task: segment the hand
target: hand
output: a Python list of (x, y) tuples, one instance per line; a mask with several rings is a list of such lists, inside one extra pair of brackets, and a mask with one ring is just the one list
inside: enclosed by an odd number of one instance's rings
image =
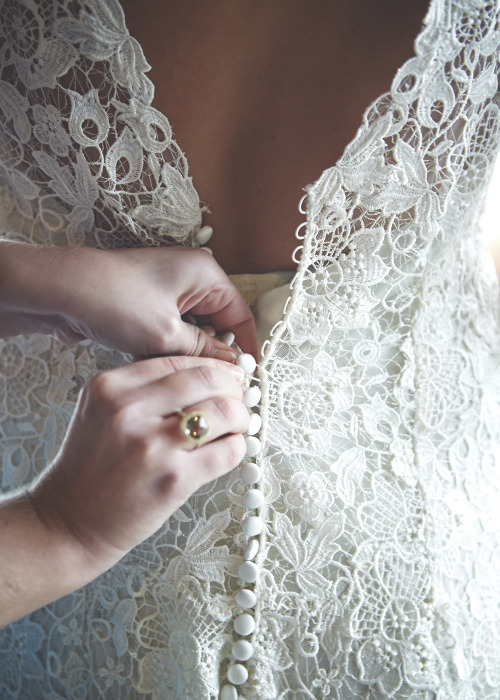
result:
[(234, 330), (238, 346), (257, 357), (257, 344), (252, 314), (242, 297), (210, 254), (204, 251), (185, 248), (157, 248), (102, 250), (87, 248), (39, 248), (2, 242), (0, 250), (0, 334), (36, 332), (51, 333), (65, 342), (73, 342), (87, 338), (137, 356), (164, 355), (194, 355), (234, 360), (234, 354), (228, 347), (180, 317), (189, 312), (211, 324), (219, 332)]
[[(201, 486), (237, 465), (245, 453), (245, 441), (240, 433), (248, 426), (248, 412), (242, 402), (243, 373), (235, 365), (208, 358), (164, 357), (151, 359), (97, 375), (83, 391), (62, 448), (54, 461), (31, 487), (0, 498), (0, 627), (84, 585), (109, 568), (133, 547), (153, 533)], [(196, 449), (187, 441), (180, 429), (179, 405), (186, 411), (197, 410), (205, 414), (212, 429), (209, 442)]]
[[(245, 452), (245, 441), (241, 434), (248, 426), (248, 412), (242, 401), (243, 391), (238, 367), (215, 360), (181, 357), (151, 359), (97, 375), (83, 391), (65, 441), (55, 461), (30, 490), (33, 505), (39, 517), (49, 530), (72, 540), (85, 551), (92, 563), (87, 570), (95, 576), (110, 567), (128, 551), (153, 533), (201, 486), (227, 472), (240, 462)], [(210, 441), (195, 450), (180, 431), (180, 418), (176, 410), (180, 405), (184, 411), (200, 410), (205, 414), (211, 427)]]

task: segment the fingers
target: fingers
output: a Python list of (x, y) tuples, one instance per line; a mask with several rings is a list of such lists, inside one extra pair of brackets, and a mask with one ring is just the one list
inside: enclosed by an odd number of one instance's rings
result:
[[(87, 421), (92, 435), (99, 436), (106, 445), (106, 460), (113, 459), (119, 463), (130, 461), (135, 465), (129, 477), (132, 484), (140, 474), (152, 484), (158, 479), (165, 485), (161, 489), (161, 499), (174, 509), (183, 502), (200, 486), (234, 468), (245, 455), (245, 441), (241, 434), (248, 428), (250, 414), (242, 402), (244, 373), (238, 366), (214, 359), (194, 357), (158, 357), (102, 373), (93, 379), (85, 390), (80, 408), (81, 423)], [(197, 411), (206, 418), (210, 431), (201, 447), (196, 450), (181, 429), (182, 416), (178, 412), (180, 408), (186, 415)], [(136, 467), (141, 463), (148, 464), (145, 472)], [(76, 452), (81, 454), (81, 444)], [(125, 471), (120, 467), (122, 478)]]
[(252, 314), (250, 314), (250, 318), (247, 318), (239, 323), (228, 323), (226, 328), (232, 330), (235, 334), (237, 343), (244, 352), (249, 353), (258, 361), (260, 349), (258, 345), (254, 318)]
[(229, 472), (239, 464), (244, 457), (246, 449), (245, 440), (241, 434), (232, 434), (220, 438), (204, 445), (199, 449), (189, 451), (181, 450), (174, 451), (177, 456), (171, 468), (165, 470), (165, 465), (158, 472), (156, 481), (158, 491), (168, 494), (171, 512), (178, 508), (195, 492), (203, 486)]
[[(257, 359), (258, 349), (254, 319), (249, 307), (240, 293), (224, 272), (212, 257), (198, 251), (190, 251), (193, 261), (191, 270), (197, 270), (198, 276), (189, 296), (184, 300), (190, 302), (185, 306), (180, 303), (181, 313), (190, 312), (198, 316), (205, 316), (219, 333), (230, 330), (235, 333), (237, 342), (244, 352), (252, 353)], [(207, 356), (214, 356), (214, 351), (218, 346), (217, 341), (207, 336), (202, 347), (198, 349), (198, 353)], [(196, 350), (196, 345), (195, 350), (188, 353), (193, 355)]]
[[(227, 304), (214, 313), (210, 314), (210, 322), (218, 332), (229, 330), (234, 331), (236, 338), (236, 342), (243, 351), (252, 354), (256, 359), (258, 356), (258, 346), (257, 342), (254, 318), (248, 306), (239, 293), (235, 294), (236, 288), (232, 289), (228, 287), (224, 292), (223, 298), (228, 298)], [(233, 285), (227, 280), (228, 284)]]
[(240, 368), (233, 364), (213, 358), (178, 356), (163, 356), (147, 359), (107, 371), (105, 375), (110, 380), (110, 384), (116, 384), (117, 388), (121, 387), (125, 390), (141, 387), (160, 380), (176, 372), (197, 367), (204, 367), (227, 373), (241, 382), (244, 380), (244, 373)]
[(218, 359), (228, 362), (235, 362), (236, 358), (236, 353), (218, 339), (211, 337), (205, 332), (196, 326), (190, 323), (183, 322), (179, 334), (178, 343), (184, 351), (190, 356), (198, 356)]
[[(175, 372), (154, 382), (144, 385), (134, 392), (133, 399), (138, 411), (146, 412), (151, 415), (166, 416), (182, 408), (186, 413), (208, 400), (236, 399), (243, 407), (242, 401), (243, 393), (242, 384), (232, 372), (205, 364), (197, 366)], [(221, 434), (233, 431), (230, 424)], [(227, 419), (231, 419), (231, 413), (227, 412)], [(221, 405), (219, 413), (225, 406)]]
[[(217, 304), (213, 304), (213, 299), (207, 299), (197, 308), (193, 308), (193, 313), (208, 317), (209, 321), (219, 333), (230, 330), (235, 333), (237, 343), (243, 351), (252, 354), (255, 358), (259, 357), (254, 318), (247, 304), (230, 281), (226, 278), (224, 282), (224, 288), (218, 291)], [(217, 347), (215, 339), (207, 337), (204, 356), (213, 356), (211, 349)], [(209, 307), (205, 307), (205, 302), (209, 302)], [(215, 309), (208, 312), (208, 308)]]
[(241, 434), (232, 434), (206, 444), (189, 455), (189, 460), (186, 461), (186, 475), (191, 481), (195, 490), (235, 468), (244, 458), (246, 450), (246, 444), (244, 438)]

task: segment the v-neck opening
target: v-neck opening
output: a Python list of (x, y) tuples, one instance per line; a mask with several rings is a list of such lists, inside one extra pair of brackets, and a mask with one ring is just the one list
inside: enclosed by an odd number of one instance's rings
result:
[[(302, 203), (307, 200), (308, 194), (302, 196), (298, 203), (298, 209), (304, 216), (304, 220), (291, 235), (295, 235), (300, 242), (295, 248), (292, 254), (292, 261), (297, 263), (293, 278), (290, 284), (290, 294), (285, 305), (283, 314), (275, 327), (281, 325), (286, 316), (292, 311), (293, 301), (299, 291), (297, 283), (303, 275), (307, 256), (300, 254), (300, 259), (296, 259), (298, 253), (308, 248), (312, 234), (311, 228), (308, 224), (308, 213), (307, 204), (305, 209), (302, 208)], [(389, 92), (385, 91), (379, 94), (375, 99), (370, 102), (363, 112), (361, 121), (353, 137), (344, 147), (339, 158), (330, 166), (324, 169), (311, 184), (304, 184), (302, 189), (307, 193), (313, 191), (327, 174), (337, 167), (342, 167), (342, 162), (355, 145), (360, 131), (363, 127), (366, 116), (383, 97)], [(409, 61), (418, 57), (416, 47), (426, 28), (426, 21), (436, 0), (430, 0), (422, 20), (420, 29), (415, 36), (412, 46), (412, 52), (404, 62), (398, 66), (392, 77), (391, 85), (403, 66)], [(196, 185), (196, 174), (191, 172), (189, 156), (182, 148), (177, 139), (172, 139), (184, 155), (187, 165), (187, 170), (194, 182), (195, 192), (199, 195)], [(146, 56), (142, 45), (130, 32), (126, 19), (125, 12), (119, 0), (119, 4), (124, 17), (124, 25), (129, 36), (135, 39), (147, 64), (151, 66)], [(166, 119), (170, 123), (168, 116), (164, 111), (153, 107)], [(304, 227), (306, 232), (298, 238), (297, 232)], [(264, 345), (273, 338), (273, 332)], [(151, 81), (155, 93), (156, 89), (155, 83)], [(267, 353), (267, 360), (271, 353)], [(291, 292), (295, 289), (295, 293)]]
[[(357, 138), (360, 128), (362, 128), (365, 116), (382, 97), (387, 93), (386, 89), (375, 96), (360, 113), (360, 119), (352, 136), (338, 152), (339, 156), (328, 165), (307, 181), (302, 182), (299, 189), (304, 190), (313, 188), (331, 168), (339, 165), (345, 157), (347, 152), (351, 149)], [(412, 50), (408, 52), (408, 56), (402, 63), (398, 64), (396, 69), (391, 75), (391, 83), (404, 64), (416, 56), (415, 45), (424, 30), (425, 24), (425, 19), (428, 14), (432, 1), (427, 4), (427, 9), (421, 21), (420, 29), (416, 34), (412, 43)], [(191, 157), (189, 151), (184, 149), (182, 141), (175, 137), (174, 140), (176, 144), (184, 154), (188, 165), (189, 174), (193, 180), (194, 186), (199, 197), (199, 193), (197, 186), (198, 174), (191, 170)], [(149, 61), (143, 45), (130, 32), (125, 13), (121, 4), (120, 4), (124, 17), (124, 25), (127, 31), (128, 35), (134, 38), (140, 48), (145, 59), (149, 66), (157, 67)], [(154, 101), (154, 96), (150, 104), (156, 110), (171, 124), (168, 111), (153, 105)], [(153, 86), (155, 95), (157, 92), (157, 81), (148, 78)], [(210, 207), (213, 203), (208, 199), (205, 203)], [(251, 270), (241, 270), (242, 273), (249, 273)], [(297, 204), (299, 203), (300, 197), (297, 197)], [(276, 269), (284, 269), (282, 265)], [(332, 130), (336, 129), (333, 122)], [(290, 231), (290, 235), (293, 235), (293, 231)], [(389, 81), (386, 82), (390, 85)]]

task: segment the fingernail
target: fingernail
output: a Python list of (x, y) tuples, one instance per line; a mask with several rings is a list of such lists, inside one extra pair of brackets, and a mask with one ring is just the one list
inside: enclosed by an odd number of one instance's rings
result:
[(216, 348), (213, 355), (216, 359), (223, 360), (229, 363), (234, 363), (236, 360), (236, 353), (229, 348), (225, 349), (220, 348)]
[(230, 372), (237, 378), (240, 383), (244, 383), (246, 377), (244, 372), (241, 368), (236, 365), (232, 364), (227, 364), (227, 368), (226, 366), (225, 369)]
[(230, 332), (227, 332), (220, 338), (221, 342), (231, 346), (235, 339), (235, 335), (233, 332), (229, 331)]

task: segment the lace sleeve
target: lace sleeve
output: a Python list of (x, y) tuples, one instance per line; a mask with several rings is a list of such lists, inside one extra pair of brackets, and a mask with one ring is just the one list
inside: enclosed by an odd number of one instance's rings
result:
[(154, 86), (144, 73), (148, 68), (140, 46), (127, 32), (121, 7), (115, 0), (86, 3), (41, 1), (26, 3), (15, 0), (3, 0), (0, 4), (2, 27), (0, 34), (0, 112), (3, 116), (0, 132), (0, 182), (3, 186), (0, 207), (0, 227), (18, 239), (41, 244), (64, 244), (109, 247), (186, 243), (189, 234), (201, 223), (201, 209), (197, 194), (188, 175), (186, 159), (175, 141), (167, 118), (151, 106)]

